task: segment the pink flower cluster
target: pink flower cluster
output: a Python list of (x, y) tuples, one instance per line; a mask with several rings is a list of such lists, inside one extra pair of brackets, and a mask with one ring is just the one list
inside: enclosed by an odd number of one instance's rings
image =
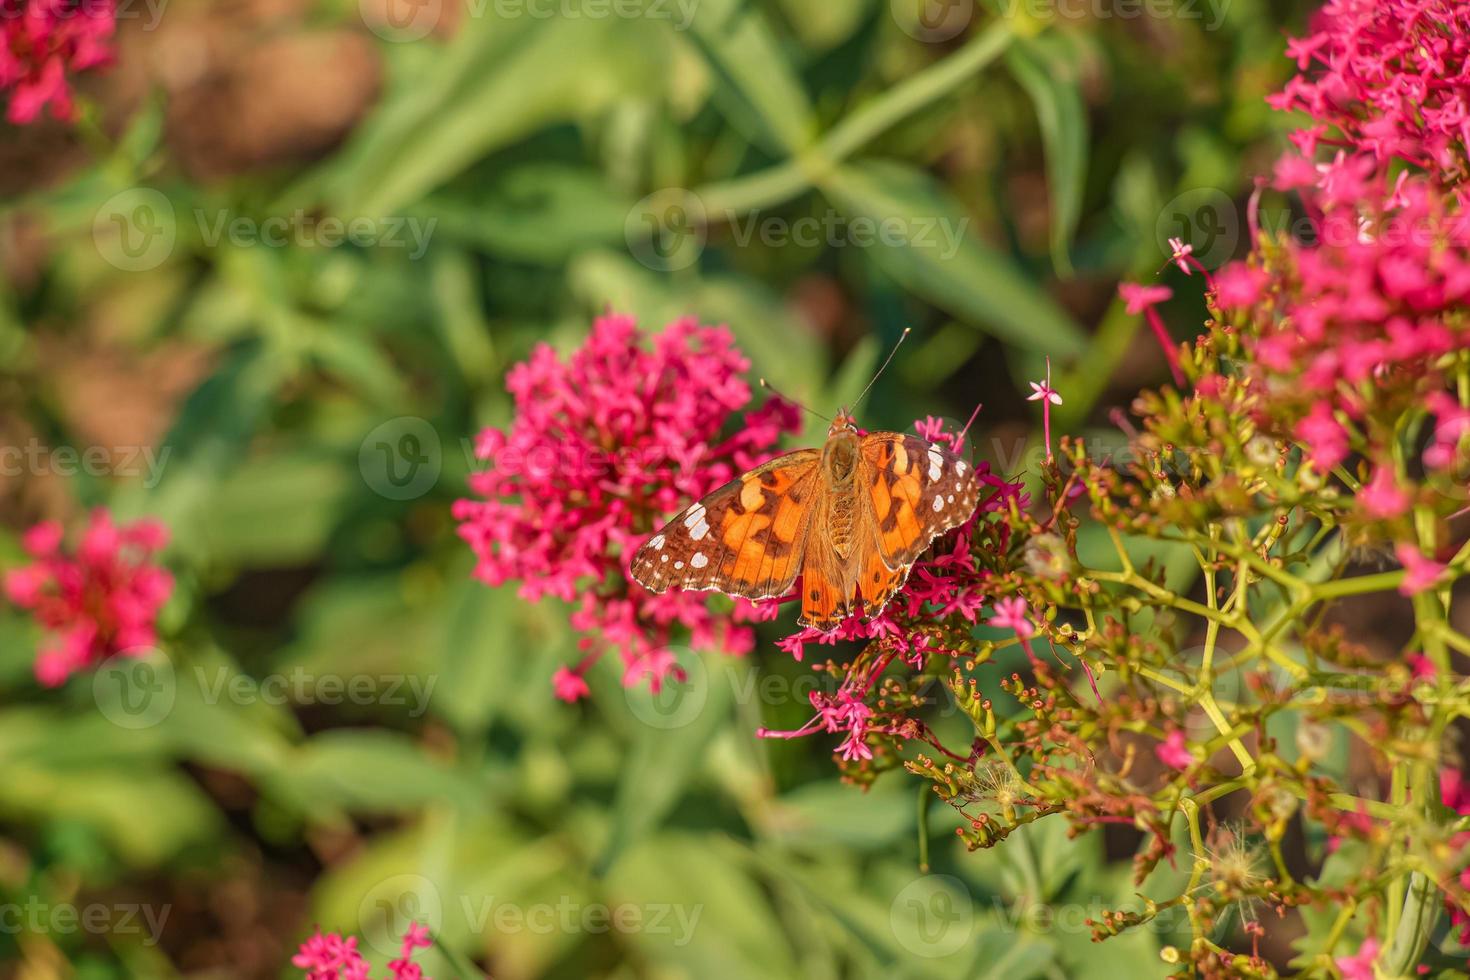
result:
[(115, 28), (115, 6), (113, 0), (0, 0), (0, 91), (9, 91), (8, 121), (23, 125), (34, 121), (49, 103), (53, 117), (67, 122), (74, 119), (76, 112), (69, 81), (74, 74), (105, 64), (112, 57), (108, 42)]
[[(1440, 778), (1441, 797), (1444, 804), (1461, 816), (1470, 816), (1470, 788), (1463, 774), (1457, 770), (1448, 768), (1441, 771)], [(1457, 940), (1463, 946), (1470, 946), (1470, 916), (1461, 904), (1446, 896), (1445, 906), (1449, 912), (1452, 924), (1459, 929)], [(1459, 872), (1459, 885), (1463, 891), (1470, 893), (1470, 860)], [(1470, 832), (1457, 834), (1453, 843), (1464, 852), (1470, 847)]]
[(516, 417), (508, 429), (487, 428), (478, 438), (476, 452), (489, 468), (470, 477), (470, 490), (484, 499), (455, 502), (459, 531), (477, 556), (476, 575), (491, 586), (518, 579), (522, 596), (533, 601), (549, 595), (578, 606), (571, 619), (589, 655), (578, 665), (558, 672), (554, 682), (557, 696), (572, 701), (588, 692), (582, 675), (605, 648), (617, 649), (625, 664), (624, 684), (633, 685), (647, 677), (654, 690), (677, 666), (667, 647), (675, 626), (689, 631), (693, 647), (744, 653), (754, 644), (750, 628), (738, 624), (770, 615), (738, 601), (733, 616), (712, 614), (707, 594), (674, 591), (654, 596), (628, 580), (627, 563), (640, 544), (673, 512), (771, 457), (782, 434), (798, 429), (799, 410), (779, 398), (738, 416), (753, 394), (741, 375), (749, 368), (728, 331), (681, 319), (653, 338), (651, 350), (630, 317), (610, 315), (597, 319), (586, 342), (564, 360), (545, 344), (509, 373), (507, 385), (514, 399)]
[(1344, 145), (1382, 168), (1397, 158), (1455, 181), (1465, 178), (1466, 152), (1470, 142), (1470, 7), (1461, 0), (1330, 0), (1315, 17), (1311, 35), (1289, 41), (1287, 55), (1295, 59), (1299, 73), (1269, 103), (1277, 109), (1304, 111), (1316, 123), (1293, 134), (1293, 141), (1308, 160), (1315, 156), (1318, 144)]
[(62, 525), (49, 521), (35, 525), (23, 537), (23, 546), (35, 563), (7, 573), (3, 582), (6, 594), (13, 603), (29, 611), (50, 636), (51, 643), (42, 650), (35, 663), (36, 677), (46, 686), (58, 686), (72, 674), (92, 666), (113, 655), (144, 654), (156, 641), (155, 624), (158, 612), (171, 593), (173, 581), (169, 573), (153, 563), (153, 555), (167, 544), (167, 530), (156, 521), (146, 520), (123, 526), (116, 526), (106, 510), (95, 510), (73, 554), (64, 549)]
[[(344, 938), (335, 933), (324, 934), (318, 929), (314, 935), (303, 943), (292, 960), (293, 965), (305, 971), (305, 980), (368, 980), (370, 965), (358, 950), (356, 937)], [(389, 962), (390, 980), (432, 980), (423, 974), (421, 967), (411, 961), (416, 949), (432, 946), (427, 927), (411, 923), (403, 938), (401, 956)]]

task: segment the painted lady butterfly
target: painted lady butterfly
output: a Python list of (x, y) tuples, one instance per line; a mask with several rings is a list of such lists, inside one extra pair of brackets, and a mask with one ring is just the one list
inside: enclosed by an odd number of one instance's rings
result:
[(826, 632), (836, 628), (860, 596), (866, 616), (875, 616), (904, 584), (913, 563), (938, 536), (968, 520), (978, 504), (979, 484), (972, 466), (960, 456), (917, 437), (888, 432), (859, 433), (849, 412), (842, 410), (833, 421), (823, 449), (804, 449), (776, 458), (721, 487), (677, 516), (640, 548), (631, 564), (632, 577), (654, 593), (671, 589), (712, 590), (753, 600), (786, 595), (799, 573), (802, 579), (800, 623)]

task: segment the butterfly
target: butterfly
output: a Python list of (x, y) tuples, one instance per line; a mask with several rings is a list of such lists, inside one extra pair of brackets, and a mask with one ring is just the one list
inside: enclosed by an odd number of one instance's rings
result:
[(802, 580), (800, 624), (826, 632), (835, 629), (861, 599), (866, 617), (876, 616), (905, 583), (914, 562), (937, 537), (968, 520), (977, 506), (980, 485), (972, 465), (959, 455), (918, 437), (889, 432), (861, 433), (845, 408), (834, 418), (822, 449), (802, 449), (773, 459), (721, 487), (675, 517), (639, 549), (630, 565), (634, 579), (656, 594), (672, 588), (718, 591), (732, 596), (760, 599), (786, 595), (799, 574)]

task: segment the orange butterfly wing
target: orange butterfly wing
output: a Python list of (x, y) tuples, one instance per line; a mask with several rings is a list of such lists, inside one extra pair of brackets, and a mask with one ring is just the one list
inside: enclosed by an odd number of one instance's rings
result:
[(972, 465), (961, 456), (917, 437), (888, 432), (874, 432), (862, 439), (861, 454), (865, 465), (859, 468), (859, 499), (867, 509), (868, 536), (862, 542), (857, 580), (868, 616), (875, 615), (905, 583), (914, 561), (928, 549), (934, 539), (965, 522), (973, 513), (978, 503), (980, 486)]
[(809, 449), (786, 454), (756, 468), (716, 490), (675, 517), (637, 551), (630, 566), (633, 577), (649, 591), (662, 592), (672, 588), (719, 591), (734, 596), (757, 599), (779, 596), (789, 591), (802, 564), (814, 505), (822, 488), (818, 475), (819, 450)]

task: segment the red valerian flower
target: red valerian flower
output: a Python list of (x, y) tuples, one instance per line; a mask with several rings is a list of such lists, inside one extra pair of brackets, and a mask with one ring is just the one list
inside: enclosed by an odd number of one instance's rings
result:
[(597, 319), (586, 342), (564, 359), (544, 343), (508, 374), (507, 386), (514, 399), (515, 417), (508, 429), (488, 428), (479, 435), (475, 453), (490, 466), (469, 478), (470, 489), (481, 498), (456, 501), (453, 513), (477, 559), (475, 575), (492, 586), (518, 579), (522, 596), (533, 601), (547, 596), (578, 604), (570, 619), (587, 654), (578, 665), (556, 673), (556, 696), (571, 701), (588, 693), (581, 676), (606, 649), (617, 649), (624, 662), (624, 683), (632, 686), (646, 677), (654, 690), (678, 667), (666, 650), (677, 627), (688, 631), (693, 648), (745, 653), (754, 639), (745, 623), (775, 614), (736, 600), (733, 615), (713, 613), (708, 593), (672, 591), (655, 596), (630, 581), (625, 565), (664, 518), (774, 455), (781, 435), (799, 428), (799, 409), (777, 397), (742, 415), (753, 394), (742, 376), (749, 366), (728, 331), (681, 319), (653, 338), (651, 348), (629, 317), (610, 315)]
[(1304, 74), (1293, 77), (1282, 92), (1267, 99), (1274, 108), (1304, 112), (1320, 123), (1309, 130), (1307, 154), (1329, 124), (1353, 150), (1369, 156), (1381, 166), (1396, 159), (1464, 178), (1463, 166), (1470, 133), (1470, 7), (1461, 0), (1332, 0), (1314, 17), (1312, 34), (1289, 43), (1288, 52)]
[(1154, 751), (1157, 758), (1164, 764), (1174, 769), (1181, 771), (1187, 770), (1194, 762), (1194, 758), (1187, 745), (1185, 734), (1180, 728), (1169, 731), (1164, 741), (1155, 746)]
[(116, 526), (107, 510), (96, 510), (74, 553), (64, 551), (62, 526), (50, 521), (35, 525), (23, 536), (23, 546), (35, 563), (9, 572), (4, 579), (5, 593), (14, 604), (28, 610), (51, 638), (36, 658), (35, 676), (47, 687), (59, 686), (73, 673), (91, 667), (112, 656), (146, 654), (156, 641), (155, 623), (159, 611), (173, 589), (172, 575), (153, 563), (153, 556), (167, 544), (167, 530), (156, 521), (146, 520), (123, 526)]
[[(319, 930), (302, 944), (297, 954), (292, 958), (292, 964), (305, 972), (305, 980), (369, 980), (370, 965), (358, 950), (356, 937), (345, 938), (335, 933), (324, 934)], [(402, 940), (400, 957), (389, 962), (389, 980), (431, 980), (412, 959), (416, 949), (430, 947), (432, 943), (426, 926), (411, 923)]]
[(113, 0), (0, 0), (0, 91), (9, 91), (8, 121), (17, 124), (32, 123), (48, 104), (54, 117), (69, 122), (77, 116), (68, 79), (75, 74), (100, 66), (112, 59), (108, 42), (115, 29), (115, 6)]

